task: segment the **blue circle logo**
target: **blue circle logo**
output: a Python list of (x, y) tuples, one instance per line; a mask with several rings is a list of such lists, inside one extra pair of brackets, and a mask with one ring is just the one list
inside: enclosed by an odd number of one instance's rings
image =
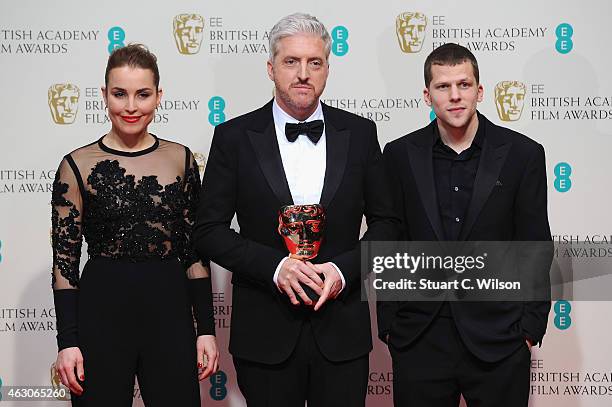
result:
[(560, 330), (566, 330), (571, 326), (572, 322), (570, 315), (572, 309), (571, 305), (568, 301), (564, 300), (560, 300), (555, 303), (554, 308), (555, 315), (554, 320), (555, 327)]
[(573, 43), (572, 39), (573, 33), (573, 28), (570, 24), (566, 23), (560, 23), (556, 28), (555, 32), (557, 39), (555, 45), (556, 51), (562, 54), (566, 54), (570, 52), (573, 48)]
[(554, 186), (557, 191), (563, 193), (568, 192), (572, 186), (572, 182), (570, 177), (572, 173), (572, 168), (569, 163), (563, 162), (559, 162), (554, 168), (555, 179), (554, 182)]
[(209, 393), (211, 398), (216, 401), (220, 401), (224, 399), (227, 395), (227, 386), (226, 388), (227, 380), (227, 375), (223, 371), (219, 371), (211, 376), (210, 379), (211, 387)]
[(109, 42), (108, 49), (109, 54), (113, 52), (115, 49), (120, 48), (125, 46), (124, 39), (125, 41), (125, 32), (120, 26), (116, 26), (109, 29), (108, 34), (108, 38)]
[(331, 35), (332, 39), (332, 52), (337, 56), (343, 56), (347, 54), (349, 50), (349, 45), (347, 41), (349, 34), (348, 29), (343, 26), (337, 26), (332, 29)]
[(224, 111), (226, 105), (225, 101), (222, 97), (218, 96), (213, 96), (208, 103), (208, 107), (210, 112), (208, 116), (208, 120), (211, 125), (215, 126), (224, 122), (226, 118)]

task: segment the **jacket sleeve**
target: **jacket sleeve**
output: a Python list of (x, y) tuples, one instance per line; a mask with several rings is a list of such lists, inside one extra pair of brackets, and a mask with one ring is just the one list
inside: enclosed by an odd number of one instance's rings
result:
[[(360, 241), (384, 241), (395, 240), (399, 231), (399, 220), (394, 211), (386, 172), (380, 147), (377, 139), (376, 126), (373, 122), (368, 122), (371, 126), (368, 133), (367, 158), (363, 179), (364, 189), (364, 214), (367, 225), (367, 230)], [(343, 299), (350, 293), (361, 288), (363, 276), (361, 270), (361, 259), (360, 242), (352, 249), (340, 254), (331, 260), (342, 272), (346, 281), (346, 286), (338, 298)]]
[(541, 301), (528, 301), (524, 302), (521, 324), (525, 338), (529, 339), (535, 344), (540, 344), (545, 333), (550, 309), (550, 278), (549, 271), (553, 253), (550, 230), (547, 213), (547, 187), (544, 148), (538, 144), (536, 149), (532, 153), (522, 178), (516, 200), (515, 211), (515, 227), (514, 240), (521, 241), (541, 241), (550, 242), (549, 249), (532, 254), (540, 258), (535, 259), (531, 258), (526, 261), (531, 269), (523, 272), (542, 273), (530, 280), (539, 282), (538, 297), (545, 299)]
[(208, 161), (204, 174), (196, 223), (194, 229), (195, 247), (202, 257), (208, 258), (232, 272), (238, 274), (254, 283), (277, 293), (277, 289), (273, 282), (274, 271), (282, 259), (286, 257), (286, 253), (251, 240), (244, 237), (231, 228), (231, 222), (236, 212), (238, 165), (236, 147), (231, 142), (225, 131), (226, 126), (216, 126)]

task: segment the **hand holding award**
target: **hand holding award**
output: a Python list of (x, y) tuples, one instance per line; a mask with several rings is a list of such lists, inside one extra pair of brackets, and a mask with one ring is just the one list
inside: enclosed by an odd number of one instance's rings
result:
[[(320, 205), (316, 204), (310, 205), (291, 205), (282, 207), (279, 211), (279, 221), (278, 232), (282, 237), (289, 252), (289, 257), (304, 262), (315, 258), (318, 254), (324, 235), (326, 221), (324, 208)], [(292, 284), (297, 295), (296, 300), (311, 306), (319, 298), (319, 294), (312, 288), (308, 286), (312, 282), (308, 280), (308, 274), (314, 274), (314, 278), (311, 277), (310, 280), (322, 283), (321, 277), (304, 264), (305, 273), (306, 281), (302, 280), (296, 282), (299, 286), (297, 290)], [(302, 295), (300, 295), (301, 289), (311, 301), (305, 301)], [(317, 291), (319, 291), (322, 284), (318, 284)], [(291, 297), (290, 293), (288, 293), (289, 297), (295, 303)]]

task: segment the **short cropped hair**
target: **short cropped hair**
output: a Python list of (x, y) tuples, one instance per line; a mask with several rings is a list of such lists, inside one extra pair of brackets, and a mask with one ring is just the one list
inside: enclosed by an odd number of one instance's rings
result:
[(299, 34), (311, 34), (317, 36), (322, 39), (325, 45), (325, 49), (326, 57), (329, 57), (331, 46), (331, 38), (326, 28), (316, 17), (303, 13), (294, 13), (283, 18), (274, 25), (269, 34), (269, 43), (270, 61), (273, 61), (278, 52), (278, 45), (279, 41), (286, 37)]
[(470, 50), (460, 45), (453, 43), (447, 43), (433, 50), (426, 59), (424, 66), (424, 78), (426, 87), (429, 87), (432, 80), (432, 73), (431, 71), (432, 65), (453, 66), (469, 61), (472, 65), (476, 82), (479, 83), (479, 70), (476, 58)]

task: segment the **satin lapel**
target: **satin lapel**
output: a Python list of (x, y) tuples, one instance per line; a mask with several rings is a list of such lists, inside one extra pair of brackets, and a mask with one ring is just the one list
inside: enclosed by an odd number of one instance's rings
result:
[(433, 170), (432, 146), (428, 143), (418, 145), (412, 142), (406, 143), (410, 166), (425, 210), (438, 240), (445, 240), (437, 199)]
[(459, 240), (465, 240), (471, 231), (477, 218), (498, 180), (499, 175), (511, 146), (510, 142), (496, 145), (492, 145), (490, 135), (485, 139), (476, 176), (471, 200), (468, 209), (464, 224), (459, 236)]
[(342, 180), (346, 166), (349, 147), (350, 130), (345, 129), (341, 130), (337, 130), (328, 112), (324, 109), (326, 147), (326, 167), (323, 190), (322, 191), (320, 202), (323, 207), (327, 207), (331, 202)]
[(261, 169), (269, 185), (281, 203), (281, 206), (293, 204), (291, 193), (289, 188), (281, 158), (276, 135), (274, 123), (271, 116), (269, 123), (263, 132), (264, 133), (252, 130), (246, 130), (255, 153)]

